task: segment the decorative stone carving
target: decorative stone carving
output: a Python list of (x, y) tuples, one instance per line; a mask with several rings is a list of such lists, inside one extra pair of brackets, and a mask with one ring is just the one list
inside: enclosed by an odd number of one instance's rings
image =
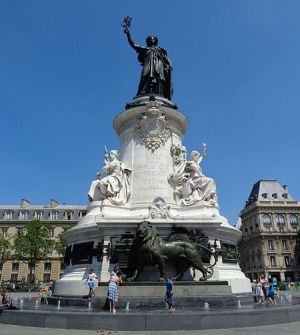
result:
[(154, 205), (149, 206), (149, 217), (151, 217), (153, 219), (157, 219), (162, 218), (160, 219), (165, 219), (169, 216), (169, 212), (170, 206), (166, 205), (166, 204), (163, 198), (159, 197), (158, 197), (154, 199), (153, 204)]
[[(97, 179), (92, 182), (88, 195), (90, 201), (109, 199), (112, 204), (117, 205), (121, 205), (126, 204), (129, 198), (130, 194), (130, 186), (129, 175), (131, 174), (131, 170), (126, 167), (125, 164), (118, 160), (119, 154), (118, 150), (113, 150), (108, 154), (106, 147), (105, 152), (104, 166), (101, 171), (97, 173)], [(101, 176), (104, 172), (107, 175), (101, 178)]]
[(174, 172), (169, 176), (168, 181), (175, 188), (174, 193), (174, 198), (180, 200), (182, 204), (188, 206), (193, 205), (199, 202), (207, 202), (212, 205), (217, 205), (216, 186), (215, 181), (211, 178), (205, 176), (202, 171), (200, 164), (206, 156), (206, 146), (204, 143), (202, 155), (197, 151), (191, 151), (190, 161), (186, 160), (187, 152), (185, 147), (180, 145), (172, 145), (171, 150), (171, 155), (175, 164)]
[(163, 146), (169, 137), (170, 137), (171, 133), (168, 127), (167, 121), (164, 115), (160, 111), (156, 103), (154, 102), (149, 104), (148, 111), (142, 114), (138, 122), (136, 130), (136, 135), (143, 145), (145, 145), (147, 149), (151, 150), (152, 152), (159, 148), (162, 144)]
[(225, 263), (237, 263), (239, 258), (239, 257), (236, 246), (221, 242), (221, 248), (222, 262)]

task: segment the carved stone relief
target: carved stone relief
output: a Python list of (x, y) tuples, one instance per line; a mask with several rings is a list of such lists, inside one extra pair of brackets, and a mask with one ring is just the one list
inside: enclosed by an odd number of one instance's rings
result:
[(152, 103), (149, 107), (147, 112), (143, 113), (137, 123), (136, 131), (135, 132), (136, 136), (145, 147), (153, 152), (158, 149), (162, 145), (164, 145), (171, 134), (170, 130), (168, 126), (166, 118), (164, 114), (160, 112), (159, 107)]
[(164, 198), (158, 197), (156, 198), (155, 198), (152, 205), (150, 206), (149, 207), (149, 217), (151, 217), (153, 219), (157, 219), (162, 218), (160, 219), (165, 219), (169, 216), (169, 212), (170, 206), (166, 205)]

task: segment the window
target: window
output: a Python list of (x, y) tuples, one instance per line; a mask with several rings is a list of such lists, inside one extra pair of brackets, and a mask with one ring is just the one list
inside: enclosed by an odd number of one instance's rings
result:
[(13, 263), (12, 266), (12, 272), (18, 272), (19, 268), (19, 263)]
[(49, 238), (53, 238), (54, 236), (54, 229), (56, 228), (52, 228), (52, 227), (48, 229), (48, 236)]
[(18, 273), (11, 273), (11, 276), (10, 281), (12, 282), (16, 282), (18, 279)]
[(272, 196), (274, 199), (277, 199), (277, 193), (273, 193)]
[(22, 220), (27, 220), (28, 216), (28, 212), (27, 211), (23, 211), (19, 213), (19, 219)]
[(43, 219), (42, 218), (42, 212), (40, 211), (36, 211), (34, 214), (34, 219), (39, 220)]
[(60, 265), (60, 278), (64, 273), (65, 265), (63, 261)]
[(285, 264), (288, 268), (290, 265), (290, 257), (289, 256), (285, 256), (284, 258), (285, 262)]
[(56, 211), (52, 211), (54, 212), (50, 212), (49, 215), (49, 219), (53, 220), (57, 220), (58, 218), (58, 212)]
[(270, 259), (271, 268), (272, 267), (276, 267), (276, 260), (275, 256), (271, 256)]
[(73, 218), (73, 213), (71, 212), (65, 212), (65, 218), (68, 220), (72, 220)]
[(287, 193), (283, 193), (282, 196), (284, 199), (288, 199), (288, 194)]
[(50, 282), (51, 272), (51, 263), (45, 263), (44, 265), (44, 269), (43, 282), (48, 283)]
[(272, 220), (270, 215), (268, 214), (264, 214), (263, 217), (263, 224), (266, 226), (268, 226), (272, 224)]
[(28, 273), (30, 273), (30, 269), (31, 269), (33, 274), (35, 271), (35, 267), (33, 266), (29, 266), (28, 264)]
[(47, 272), (51, 272), (51, 263), (45, 263), (44, 267), (44, 271)]
[(285, 218), (282, 214), (278, 214), (276, 218), (277, 226), (278, 226), (280, 231), (284, 231), (285, 223)]
[(287, 240), (286, 242), (286, 240), (282, 240), (282, 246), (283, 250), (288, 250)]
[(298, 216), (294, 214), (291, 214), (290, 217), (290, 223), (293, 229), (297, 229), (299, 224)]
[(8, 235), (8, 228), (7, 227), (4, 227), (0, 228), (0, 236), (5, 237), (9, 236)]
[(5, 211), (4, 214), (4, 218), (5, 220), (9, 220), (12, 219), (13, 212), (11, 211)]
[(267, 197), (267, 193), (263, 193), (262, 196), (262, 197), (266, 199)]
[(43, 282), (45, 283), (49, 283), (50, 282), (50, 278), (51, 274), (49, 273), (44, 273), (43, 278)]
[(268, 249), (270, 250), (274, 250), (273, 243), (273, 241), (272, 240), (268, 240)]
[(80, 211), (79, 213), (79, 217), (81, 217), (81, 218), (85, 216), (86, 215), (86, 211)]

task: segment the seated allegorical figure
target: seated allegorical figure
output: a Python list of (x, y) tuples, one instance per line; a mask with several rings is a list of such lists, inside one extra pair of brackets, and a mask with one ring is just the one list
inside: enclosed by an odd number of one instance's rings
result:
[[(109, 199), (112, 204), (117, 205), (121, 205), (126, 204), (128, 200), (130, 195), (130, 184), (129, 177), (131, 170), (126, 167), (125, 164), (118, 160), (119, 154), (118, 150), (113, 150), (108, 154), (106, 151), (104, 162), (104, 166), (101, 171), (97, 173), (97, 179), (92, 182), (88, 195), (90, 201), (100, 201), (105, 199)], [(107, 175), (102, 178), (101, 176), (104, 172)]]
[(186, 150), (184, 146), (174, 146), (171, 150), (175, 167), (175, 171), (169, 176), (169, 180), (175, 187), (174, 196), (181, 200), (182, 204), (189, 206), (201, 201), (208, 202), (211, 204), (217, 204), (216, 187), (215, 181), (211, 178), (205, 176), (202, 171), (200, 164), (206, 156), (206, 146), (204, 143), (202, 156), (198, 151), (192, 151), (190, 162), (186, 158)]

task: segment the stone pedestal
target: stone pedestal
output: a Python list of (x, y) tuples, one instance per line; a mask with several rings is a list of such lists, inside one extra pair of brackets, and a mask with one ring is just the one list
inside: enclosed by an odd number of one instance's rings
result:
[[(55, 289), (55, 294), (59, 294), (64, 290), (64, 286), (68, 279), (79, 279), (78, 272), (84, 278), (89, 267), (93, 266), (94, 271), (99, 275), (101, 282), (106, 282), (109, 278), (109, 273), (115, 264), (109, 264), (109, 258), (106, 254), (108, 245), (111, 238), (127, 233), (135, 234), (137, 224), (144, 220), (150, 221), (162, 237), (169, 236), (172, 226), (183, 227), (191, 230), (201, 228), (208, 237), (212, 246), (216, 239), (235, 246), (242, 233), (230, 225), (225, 217), (220, 215), (217, 201), (202, 200), (188, 206), (176, 195), (175, 188), (170, 182), (170, 175), (175, 173), (178, 166), (171, 153), (173, 147), (181, 147), (184, 134), (188, 126), (188, 121), (184, 114), (177, 110), (171, 102), (167, 103), (164, 99), (156, 98), (153, 102), (146, 98), (131, 103), (128, 109), (116, 116), (113, 122), (113, 126), (120, 139), (120, 154), (118, 158), (127, 169), (129, 177), (129, 193), (128, 201), (122, 205), (114, 205), (109, 197), (103, 198), (95, 196), (88, 207), (87, 215), (81, 219), (77, 226), (73, 228), (64, 235), (71, 247), (75, 244), (93, 240), (95, 246), (104, 239), (104, 255), (100, 264), (93, 258), (93, 264), (87, 264), (79, 266), (70, 264), (66, 269), (66, 273), (59, 281)], [(244, 275), (237, 264), (226, 264), (220, 259), (217, 263), (211, 280), (227, 280), (232, 287), (231, 292), (251, 292), (250, 282)], [(196, 280), (201, 275), (196, 273)], [(75, 289), (74, 294), (78, 294)]]

